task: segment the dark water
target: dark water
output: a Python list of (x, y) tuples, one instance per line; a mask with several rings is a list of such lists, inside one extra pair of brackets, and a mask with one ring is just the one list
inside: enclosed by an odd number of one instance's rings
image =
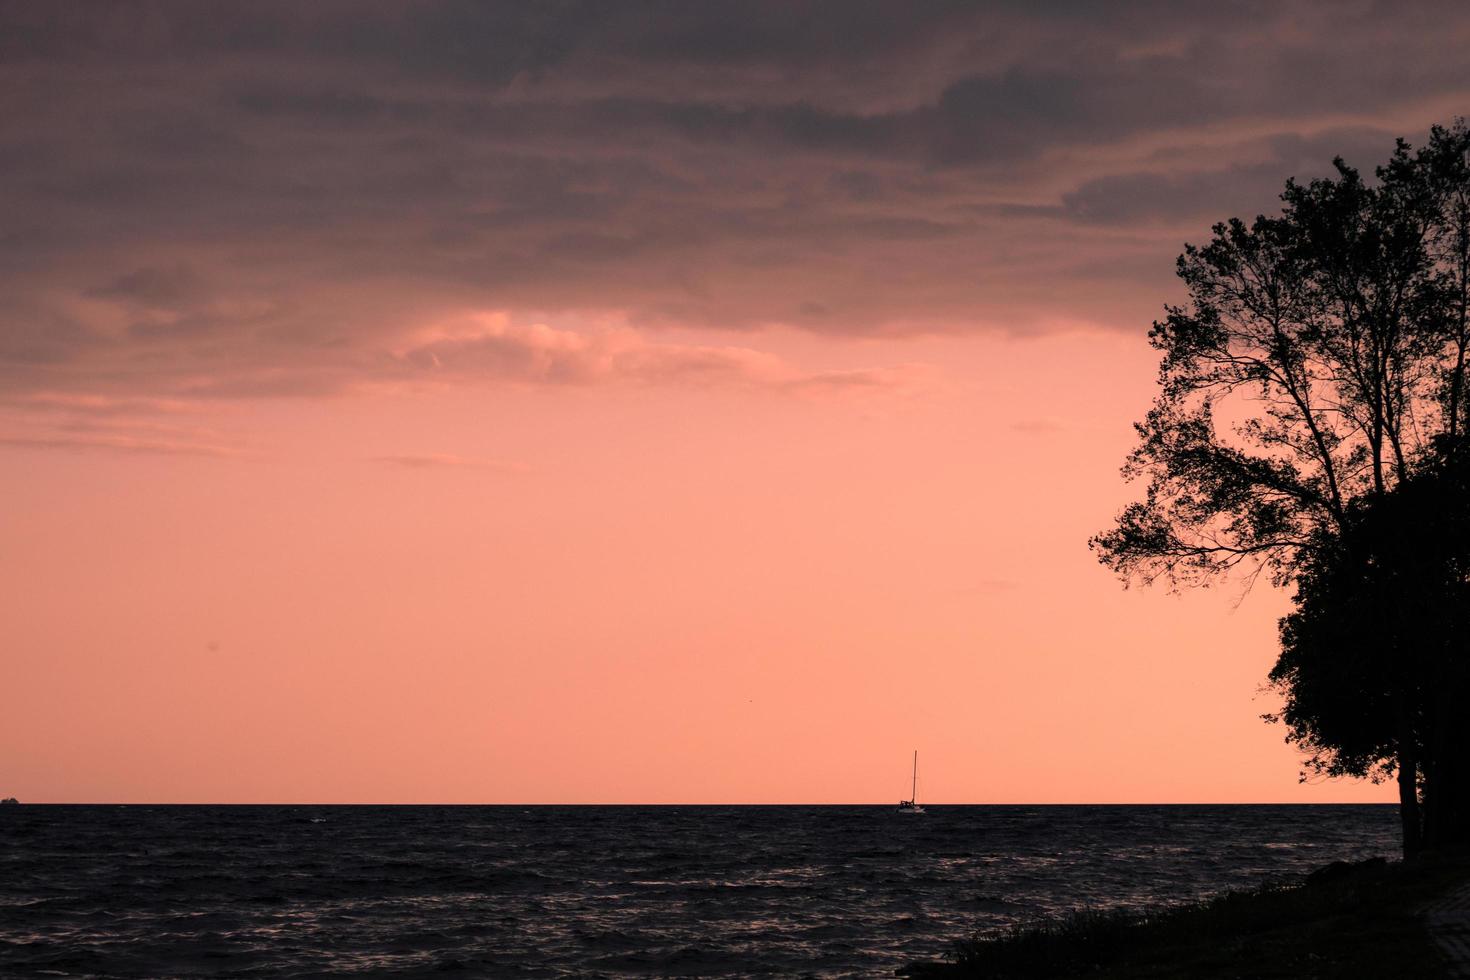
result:
[(22, 807), (0, 810), (0, 976), (245, 977), (458, 975), (503, 977), (618, 976), (883, 976), (912, 959), (942, 957), (951, 940), (979, 930), (1079, 906), (1108, 907), (1172, 901), (1304, 872), (1332, 860), (1392, 854), (1397, 844), (1394, 808), (1366, 806), (935, 807), (920, 817), (880, 807)]

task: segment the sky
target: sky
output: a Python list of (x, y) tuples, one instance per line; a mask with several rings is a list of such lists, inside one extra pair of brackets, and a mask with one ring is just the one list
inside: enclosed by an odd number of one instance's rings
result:
[(1391, 801), (1391, 786), (1298, 780), (1301, 758), (1261, 716), (1286, 595), (1234, 581), (1188, 594), (1121, 586), (1085, 546), (1135, 493), (1117, 472), (1154, 390), (1148, 324), (1180, 295), (1173, 258), (1219, 219), (1274, 210), (1283, 181), (1327, 174), (1336, 155), (1367, 170), (1470, 106), (1464, 63), (1470, 12), (1450, 3), (468, 3), (0, 2), (0, 660), (0, 795), (59, 802), (889, 803), (907, 794), (911, 752), (920, 751), (921, 800), (953, 803)]

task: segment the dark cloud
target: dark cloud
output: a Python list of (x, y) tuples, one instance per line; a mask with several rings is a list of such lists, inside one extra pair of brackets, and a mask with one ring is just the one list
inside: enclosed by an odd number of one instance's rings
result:
[[(1336, 153), (1369, 166), (1467, 102), (1462, 53), (1470, 18), (1458, 5), (1317, 4), (760, 2), (744, 4), (554, 2), (218, 3), (130, 0), (45, 4), (0, 1), (0, 214), (0, 384), (16, 392), (202, 398), (326, 395), (420, 369), (430, 353), (461, 375), (561, 383), (593, 378), (681, 379), (746, 375), (753, 354), (588, 340), (574, 350), (527, 349), (522, 333), (433, 349), (412, 339), (427, 323), (501, 310), (517, 323), (608, 316), (641, 331), (672, 325), (740, 329), (776, 324), (835, 334), (937, 330), (1040, 330), (1055, 322), (1132, 326), (1148, 322), (1169, 294), (1173, 253), (1217, 218), (1271, 208), (1284, 178), (1324, 173)], [(820, 379), (775, 371), (785, 386), (859, 385), (862, 377)]]
[(206, 287), (201, 279), (188, 267), (180, 264), (169, 268), (141, 267), (116, 278), (110, 282), (87, 291), (86, 295), (96, 298), (134, 303), (149, 307), (174, 307), (201, 295)]
[(1063, 194), (1057, 214), (1082, 223), (1109, 225), (1191, 222), (1196, 229), (1225, 214), (1240, 213), (1249, 215), (1275, 209), (1286, 177), (1304, 181), (1334, 173), (1333, 159), (1339, 156), (1368, 170), (1392, 148), (1395, 133), (1373, 128), (1356, 128), (1348, 130), (1333, 130), (1308, 138), (1291, 133), (1230, 147), (1233, 154), (1249, 162), (1219, 160), (1219, 169), (1209, 169), (1209, 160), (1200, 160), (1190, 169), (1150, 171), (1116, 174), (1090, 180)]

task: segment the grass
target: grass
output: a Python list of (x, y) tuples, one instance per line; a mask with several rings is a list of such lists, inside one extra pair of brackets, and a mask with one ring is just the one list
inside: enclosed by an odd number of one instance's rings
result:
[(1420, 907), (1470, 877), (1470, 857), (1458, 854), (1404, 863), (1378, 861), (1330, 866), (1299, 885), (1268, 885), (1253, 891), (1227, 893), (1205, 901), (1144, 911), (1083, 912), (957, 943), (949, 962), (916, 964), (902, 972), (917, 980), (1028, 980), (1065, 977), (1118, 978), (1195, 978), (1202, 980), (1252, 978), (1366, 980), (1445, 977), (1445, 966), (1421, 922)]

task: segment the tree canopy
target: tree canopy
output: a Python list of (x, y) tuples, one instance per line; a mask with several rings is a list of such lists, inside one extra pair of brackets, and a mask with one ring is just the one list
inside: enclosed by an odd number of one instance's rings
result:
[[(1449, 813), (1470, 838), (1470, 761), (1470, 730), (1456, 721), (1459, 697), (1470, 693), (1464, 662), (1470, 554), (1466, 434), (1470, 411), (1466, 382), (1470, 297), (1470, 130), (1463, 120), (1435, 130), (1417, 151), (1402, 140), (1370, 181), (1339, 159), (1333, 177), (1285, 185), (1280, 214), (1216, 224), (1206, 245), (1187, 245), (1176, 266), (1188, 297), (1153, 325), (1149, 341), (1161, 353), (1158, 393), (1123, 469), (1126, 478), (1146, 481), (1146, 492), (1090, 543), (1101, 560), (1126, 580), (1196, 586), (1236, 571), (1294, 588), (1294, 611), (1281, 624), (1282, 650), (1270, 680), (1282, 694), (1288, 739), (1306, 751), (1309, 773), (1399, 778), (1407, 849), (1430, 824), (1447, 826)], [(1420, 800), (1448, 801), (1432, 821), (1419, 816)]]
[(1312, 551), (1341, 531), (1349, 504), (1366, 495), (1388, 492), (1444, 437), (1455, 438), (1464, 427), (1467, 271), (1470, 265), (1466, 151), (1470, 134), (1463, 122), (1433, 131), (1428, 145), (1416, 153), (1402, 140), (1372, 185), (1339, 159), (1334, 177), (1286, 185), (1281, 215), (1217, 223), (1207, 245), (1187, 245), (1176, 266), (1189, 302), (1168, 308), (1149, 336), (1161, 356), (1158, 397), (1138, 429), (1139, 443), (1123, 469), (1127, 479), (1148, 479), (1146, 493), (1091, 543), (1101, 560), (1129, 579), (1191, 586), (1244, 565), (1290, 582)]

